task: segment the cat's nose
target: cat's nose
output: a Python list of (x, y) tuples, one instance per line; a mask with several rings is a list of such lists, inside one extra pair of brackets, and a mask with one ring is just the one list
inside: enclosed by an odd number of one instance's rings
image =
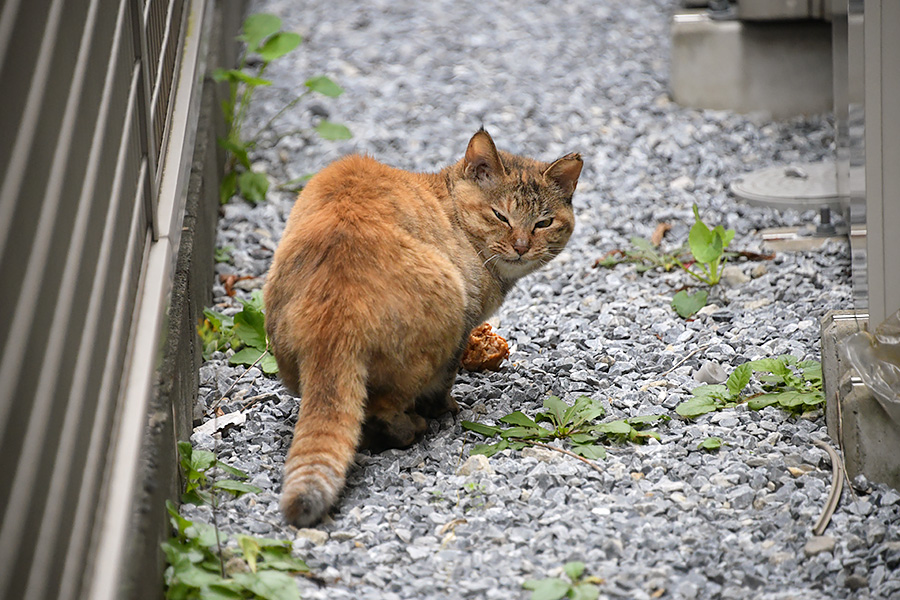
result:
[(524, 255), (529, 249), (528, 243), (526, 239), (522, 238), (517, 238), (513, 246), (518, 255)]

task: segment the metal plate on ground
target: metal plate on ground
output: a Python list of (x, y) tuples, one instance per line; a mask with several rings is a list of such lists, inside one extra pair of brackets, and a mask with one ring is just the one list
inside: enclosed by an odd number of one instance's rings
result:
[(740, 200), (752, 205), (763, 206), (779, 209), (792, 208), (800, 210), (824, 207), (835, 209), (841, 209), (841, 199), (837, 192), (836, 169), (834, 162), (821, 162), (795, 165), (771, 167), (743, 175), (733, 180), (729, 186), (732, 193)]

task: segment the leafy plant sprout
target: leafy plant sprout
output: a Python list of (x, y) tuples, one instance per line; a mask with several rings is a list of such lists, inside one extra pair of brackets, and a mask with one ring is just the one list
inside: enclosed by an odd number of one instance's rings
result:
[[(520, 450), (528, 446), (537, 446), (574, 456), (594, 466), (589, 460), (599, 460), (607, 455), (601, 441), (629, 441), (640, 444), (650, 438), (659, 439), (659, 433), (641, 430), (646, 427), (669, 419), (668, 415), (646, 415), (601, 423), (596, 421), (606, 413), (600, 403), (586, 396), (580, 396), (571, 406), (555, 396), (550, 396), (543, 403), (544, 410), (537, 413), (533, 420), (520, 411), (515, 411), (500, 418), (500, 422), (512, 426), (508, 427), (486, 425), (470, 421), (462, 421), (462, 427), (488, 438), (499, 436), (500, 441), (490, 444), (478, 444), (472, 449), (471, 454), (483, 454), (489, 457), (505, 449)], [(569, 449), (548, 445), (553, 440), (562, 440), (568, 443)]]
[(268, 350), (262, 293), (258, 290), (252, 293), (249, 300), (241, 300), (242, 310), (232, 317), (208, 308), (204, 309), (204, 319), (197, 325), (197, 331), (200, 338), (203, 358), (208, 360), (214, 352), (231, 348), (236, 351), (229, 359), (230, 364), (254, 366), (258, 364), (265, 374), (274, 375), (278, 373), (278, 367), (273, 355)]
[(585, 575), (585, 563), (578, 561), (574, 561), (564, 564), (563, 570), (568, 580), (561, 578), (547, 578), (539, 580), (529, 580), (522, 584), (524, 588), (533, 591), (530, 600), (559, 600), (563, 598), (568, 598), (574, 600), (597, 600), (600, 592), (598, 585), (603, 583), (602, 579), (598, 577)]
[[(292, 574), (310, 572), (306, 563), (293, 555), (291, 541), (274, 540), (238, 534), (232, 544), (216, 526), (183, 518), (174, 503), (168, 500), (166, 504), (174, 534), (160, 545), (168, 563), (164, 576), (167, 600), (207, 599), (212, 600), (255, 598), (267, 600), (300, 600), (299, 591)], [(178, 448), (185, 485), (182, 503), (210, 506), (215, 521), (218, 494), (222, 492), (239, 496), (246, 493), (259, 493), (260, 489), (239, 480), (248, 478), (245, 473), (218, 460), (213, 452), (193, 449), (189, 442), (179, 442)], [(212, 479), (215, 471), (230, 475), (233, 479)]]
[[(283, 31), (281, 19), (271, 14), (255, 14), (247, 17), (242, 26), (242, 32), (237, 39), (245, 43), (245, 49), (240, 58), (239, 67), (235, 69), (216, 69), (212, 75), (215, 81), (228, 83), (229, 95), (222, 103), (223, 116), (228, 130), (225, 137), (219, 139), (219, 144), (229, 153), (226, 164), (226, 173), (220, 185), (220, 202), (225, 203), (237, 192), (253, 204), (264, 201), (269, 188), (268, 175), (253, 170), (248, 153), (257, 145), (260, 134), (271, 127), (275, 120), (311, 93), (317, 93), (334, 98), (342, 94), (344, 90), (326, 76), (312, 77), (305, 82), (306, 90), (286, 105), (265, 123), (255, 135), (246, 140), (243, 129), (254, 92), (257, 88), (271, 85), (272, 81), (263, 77), (271, 62), (289, 53), (298, 47), (302, 40), (301, 36), (292, 32)], [(353, 136), (346, 126), (322, 119), (314, 128), (319, 136), (329, 140), (348, 139)], [(258, 66), (252, 69), (251, 63)]]
[[(687, 418), (693, 418), (706, 413), (724, 409), (746, 401), (749, 408), (757, 410), (774, 405), (792, 413), (798, 414), (818, 409), (825, 403), (823, 388), (821, 363), (813, 360), (801, 361), (791, 355), (783, 355), (776, 358), (765, 358), (745, 363), (734, 369), (724, 384), (704, 385), (693, 389), (691, 398), (676, 406), (676, 413)], [(763, 392), (745, 397), (743, 392), (750, 382), (753, 373), (758, 373)]]

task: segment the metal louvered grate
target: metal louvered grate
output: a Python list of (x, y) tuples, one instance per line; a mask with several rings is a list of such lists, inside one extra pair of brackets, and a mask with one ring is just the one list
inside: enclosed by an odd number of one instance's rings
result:
[(177, 0), (5, 0), (0, 6), (0, 140), (0, 279), (4, 286), (0, 330), (0, 598), (83, 598), (90, 578), (96, 532), (104, 513), (104, 479), (109, 476), (108, 458), (131, 358), (135, 351), (135, 319), (140, 291), (148, 278), (147, 261), (158, 234), (154, 226), (167, 138), (190, 8), (206, 3)]

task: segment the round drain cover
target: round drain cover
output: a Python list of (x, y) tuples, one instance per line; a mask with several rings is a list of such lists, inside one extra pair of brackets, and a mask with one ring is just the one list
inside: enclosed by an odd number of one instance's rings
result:
[(771, 167), (743, 175), (733, 180), (729, 186), (732, 193), (739, 199), (753, 205), (781, 208), (805, 209), (824, 207), (841, 209), (841, 199), (837, 192), (836, 171), (834, 162), (822, 162), (785, 166)]

